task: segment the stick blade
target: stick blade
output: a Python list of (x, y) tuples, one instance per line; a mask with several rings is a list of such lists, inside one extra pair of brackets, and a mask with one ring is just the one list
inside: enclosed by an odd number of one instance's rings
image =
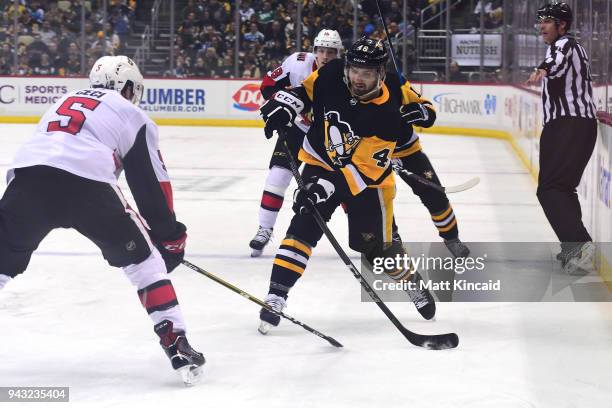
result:
[(333, 338), (328, 336), (327, 335), (327, 339), (329, 343), (335, 347), (342, 348), (343, 346), (342, 344)]
[(437, 338), (427, 340), (424, 342), (422, 347), (426, 348), (430, 350), (439, 350), (452, 349), (457, 347), (459, 343), (459, 336), (455, 333), (442, 334), (444, 335), (434, 336)]
[(411, 343), (416, 346), (425, 348), (429, 350), (439, 350), (452, 349), (457, 347), (459, 343), (459, 336), (455, 333), (450, 333), (435, 335), (424, 335), (410, 332), (404, 333), (404, 334)]
[(457, 186), (444, 187), (446, 188), (444, 189), (446, 193), (454, 193), (464, 191), (474, 187), (475, 186), (480, 183), (480, 179), (479, 177), (475, 177)]

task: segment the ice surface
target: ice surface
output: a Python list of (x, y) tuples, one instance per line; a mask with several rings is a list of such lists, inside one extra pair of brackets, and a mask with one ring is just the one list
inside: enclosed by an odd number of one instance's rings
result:
[[(107, 266), (96, 247), (73, 231), (60, 230), (50, 234), (33, 257), (27, 272), (0, 290), (0, 320), (2, 347), (0, 353), (0, 386), (70, 386), (70, 405), (117, 407), (387, 407), (609, 407), (612, 400), (612, 307), (607, 303), (440, 303), (436, 322), (423, 322), (410, 303), (389, 304), (407, 328), (424, 333), (458, 332), (461, 340), (457, 350), (429, 351), (410, 346), (373, 303), (361, 303), (359, 286), (324, 238), (313, 254), (305, 274), (291, 293), (287, 313), (344, 343), (345, 349), (334, 349), (321, 339), (286, 321), (265, 337), (257, 333), (258, 306), (182, 266), (171, 276), (189, 327), (188, 339), (207, 359), (203, 383), (186, 389), (165, 358), (133, 288), (120, 270)], [(275, 248), (282, 238), (292, 214), (288, 206), (282, 210), (275, 231), (276, 239), (261, 258), (250, 259), (248, 243), (256, 231), (259, 200), (273, 143), (264, 139), (261, 128), (160, 127), (163, 156), (174, 181), (176, 213), (189, 229), (187, 259), (259, 297), (265, 297)], [(458, 184), (478, 174), (483, 181), (474, 189), (450, 196), (464, 241), (555, 241), (535, 196), (535, 184), (505, 142), (492, 139), (423, 135), (423, 145), (445, 185)], [(426, 210), (406, 185), (399, 184), (395, 213), (403, 239), (409, 241), (439, 241)], [(0, 172), (4, 172), (17, 148), (33, 129), (33, 125), (1, 125)], [(329, 226), (346, 248), (346, 219), (338, 210)]]

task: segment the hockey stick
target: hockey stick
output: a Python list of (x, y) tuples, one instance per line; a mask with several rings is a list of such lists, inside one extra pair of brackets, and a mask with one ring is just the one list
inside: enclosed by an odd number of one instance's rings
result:
[(439, 191), (446, 194), (451, 193), (461, 192), (472, 188), (477, 185), (480, 181), (480, 177), (474, 177), (463, 183), (458, 185), (445, 187), (441, 186), (418, 175), (408, 171), (404, 169), (395, 169), (398, 175), (408, 184), (410, 179), (414, 180), (429, 187)]
[[(366, 281), (337, 241), (314, 204), (309, 201), (309, 206), (315, 220), (344, 263), (359, 282), (363, 288), (388, 318), (409, 342), (416, 346), (434, 350), (448, 349), (457, 347), (459, 340), (458, 335), (454, 333), (450, 333), (437, 335), (424, 335), (418, 334), (406, 329), (380, 298)], [(285, 135), (283, 131), (279, 131), (279, 137), (281, 137), (283, 146), (294, 177), (300, 190), (305, 191), (306, 187), (293, 156), (289, 148), (285, 139)]]
[(292, 317), (281, 312), (277, 312), (261, 300), (235, 286), (232, 284), (209, 272), (183, 259), (182, 264), (191, 269), (205, 276), (227, 288), (275, 314), (286, 319), (325, 340), (335, 347), (343, 347), (343, 345), (333, 338), (320, 332)]
[(385, 33), (389, 47), (392, 61), (396, 70), (398, 76), (402, 84), (406, 83), (406, 79), (403, 75), (399, 68), (394, 50), (392, 45), (390, 36), (380, 5), (379, 0), (375, 0), (377, 8)]

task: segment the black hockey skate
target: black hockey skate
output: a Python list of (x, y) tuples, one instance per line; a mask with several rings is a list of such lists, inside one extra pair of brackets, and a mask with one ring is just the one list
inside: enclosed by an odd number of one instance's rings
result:
[(431, 320), (435, 315), (436, 309), (435, 300), (429, 290), (421, 287), (422, 278), (419, 273), (415, 271), (411, 281), (414, 282), (415, 290), (406, 290), (410, 299), (424, 319)]
[(465, 244), (458, 239), (460, 238), (454, 238), (456, 239), (444, 240), (444, 242), (447, 248), (455, 258), (464, 258), (469, 256), (470, 252), (469, 248)]
[(205, 359), (203, 355), (192, 348), (189, 344), (183, 332), (173, 333), (173, 324), (170, 320), (165, 320), (154, 326), (154, 331), (160, 338), (160, 343), (166, 354), (169, 358), (173, 368), (178, 372), (186, 386), (191, 386), (200, 380), (202, 373), (202, 367), (205, 363)]
[[(267, 334), (272, 327), (277, 327), (280, 321), (280, 316), (264, 308), (260, 309), (260, 319), (261, 321), (258, 330), (261, 334)], [(286, 300), (282, 297), (275, 294), (268, 294), (265, 299), (265, 303), (269, 306), (274, 310), (281, 313), (286, 306)]]
[(259, 226), (258, 230), (254, 238), (250, 241), (249, 245), (252, 250), (251, 257), (258, 257), (262, 254), (265, 247), (269, 242), (272, 236), (273, 228), (264, 228)]

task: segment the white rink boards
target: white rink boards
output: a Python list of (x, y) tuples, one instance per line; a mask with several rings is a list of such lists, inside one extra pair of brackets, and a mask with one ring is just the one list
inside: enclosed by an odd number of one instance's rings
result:
[[(187, 321), (189, 341), (207, 357), (204, 382), (186, 390), (170, 367), (135, 292), (121, 271), (107, 266), (95, 246), (74, 232), (63, 230), (51, 233), (33, 257), (28, 271), (0, 291), (1, 363), (0, 386), (70, 386), (70, 406), (133, 407), (171, 406), (272, 407), (421, 407), (608, 407), (612, 398), (612, 384), (608, 376), (612, 365), (612, 305), (605, 303), (439, 303), (436, 322), (424, 322), (409, 303), (389, 304), (407, 328), (424, 333), (458, 332), (461, 341), (457, 350), (431, 351), (411, 347), (374, 304), (361, 302), (359, 286), (324, 237), (313, 253), (306, 272), (291, 293), (287, 313), (342, 342), (346, 347), (339, 350), (287, 321), (265, 338), (257, 332), (258, 307), (202, 276), (180, 266), (171, 276)], [(173, 181), (177, 217), (188, 226), (187, 259), (262, 298), (266, 293), (274, 253), (292, 216), (288, 204), (281, 212), (275, 231), (275, 240), (260, 259), (249, 258), (248, 242), (256, 232), (258, 207), (273, 142), (265, 139), (260, 128), (160, 127), (162, 153)], [(505, 141), (493, 139), (422, 135), (423, 145), (444, 183), (452, 186), (478, 174), (482, 181), (475, 189), (450, 196), (464, 241), (555, 241), (536, 199), (535, 184)], [(405, 241), (439, 241), (427, 212), (408, 187), (400, 183), (394, 213)], [(30, 134), (34, 125), (1, 125), (0, 172), (4, 172), (18, 146)], [(346, 219), (338, 210), (329, 226), (346, 248)]]

